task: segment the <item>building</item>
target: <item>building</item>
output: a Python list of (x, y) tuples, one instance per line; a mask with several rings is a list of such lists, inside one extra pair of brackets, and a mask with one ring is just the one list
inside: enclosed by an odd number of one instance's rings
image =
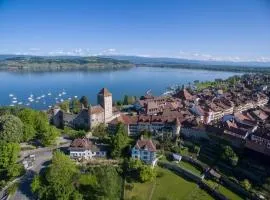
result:
[(95, 158), (105, 158), (107, 155), (107, 151), (105, 146), (103, 145), (94, 144), (93, 142), (86, 138), (77, 138), (79, 139), (75, 139), (71, 144), (69, 148), (70, 156), (70, 158), (75, 159), (83, 159), (87, 160)]
[(132, 158), (137, 159), (139, 159), (148, 164), (152, 164), (155, 161), (156, 157), (156, 147), (154, 143), (153, 143), (151, 139), (144, 139), (143, 137), (137, 141), (135, 145), (132, 149)]
[(69, 126), (70, 127), (74, 128), (87, 129), (91, 129), (101, 123), (107, 123), (120, 115), (119, 114), (118, 112), (113, 112), (112, 99), (112, 94), (105, 88), (104, 88), (100, 90), (100, 91), (97, 95), (98, 105), (92, 106), (90, 106), (87, 108), (82, 107), (81, 111), (77, 114), (69, 113), (62, 111), (59, 107), (55, 107), (53, 110), (51, 120), (53, 124), (57, 127)]
[(142, 131), (148, 131), (153, 133), (158, 134), (165, 132), (171, 132), (173, 136), (174, 135), (180, 135), (181, 123), (177, 115), (172, 116), (168, 116), (156, 115), (158, 116), (144, 115), (132, 116), (121, 114), (121, 115), (110, 122), (109, 121), (108, 125), (110, 132), (114, 132), (116, 126), (120, 123), (124, 124), (126, 130), (129, 136), (135, 136), (139, 135)]
[(105, 123), (111, 120), (113, 116), (112, 98), (112, 94), (109, 92), (107, 88), (102, 88), (104, 89), (101, 89), (97, 96), (97, 100), (99, 105), (104, 109), (103, 111)]

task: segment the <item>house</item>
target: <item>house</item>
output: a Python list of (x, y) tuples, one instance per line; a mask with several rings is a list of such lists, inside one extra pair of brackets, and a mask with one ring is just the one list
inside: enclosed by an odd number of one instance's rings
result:
[(83, 159), (87, 160), (99, 157), (102, 158), (106, 157), (107, 153), (106, 146), (102, 144), (102, 145), (95, 144), (87, 138), (77, 138), (79, 139), (75, 139), (71, 144), (69, 148), (70, 156), (70, 158), (75, 159)]
[(139, 159), (148, 164), (152, 164), (155, 161), (156, 157), (156, 147), (154, 143), (153, 143), (151, 139), (144, 139), (143, 137), (137, 141), (135, 145), (132, 149), (132, 158), (137, 159)]

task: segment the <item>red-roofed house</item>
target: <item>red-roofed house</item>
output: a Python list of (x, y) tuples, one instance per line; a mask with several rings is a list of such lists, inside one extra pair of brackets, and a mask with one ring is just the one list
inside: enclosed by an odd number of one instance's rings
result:
[(151, 139), (146, 139), (142, 138), (138, 140), (135, 145), (132, 149), (132, 158), (137, 159), (139, 159), (143, 161), (148, 164), (152, 164), (155, 161), (156, 157), (156, 147), (154, 143), (153, 143)]

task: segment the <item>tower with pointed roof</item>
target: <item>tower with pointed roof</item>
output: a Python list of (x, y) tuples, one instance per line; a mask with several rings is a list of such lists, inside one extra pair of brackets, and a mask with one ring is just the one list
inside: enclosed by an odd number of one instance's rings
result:
[(98, 104), (99, 104), (103, 107), (104, 111), (104, 116), (105, 122), (107, 122), (111, 119), (113, 115), (112, 110), (112, 95), (108, 90), (107, 88), (102, 88), (104, 89), (101, 89), (97, 96), (98, 97), (97, 102), (98, 100)]

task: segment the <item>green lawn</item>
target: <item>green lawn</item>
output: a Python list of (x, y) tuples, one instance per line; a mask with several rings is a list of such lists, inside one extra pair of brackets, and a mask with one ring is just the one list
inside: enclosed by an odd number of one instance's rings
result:
[(213, 188), (217, 187), (219, 192), (224, 195), (230, 199), (235, 200), (240, 200), (244, 199), (242, 198), (236, 194), (225, 187), (211, 180), (205, 180), (205, 181), (209, 186)]
[(163, 176), (156, 178), (156, 181), (145, 183), (135, 183), (133, 190), (125, 190), (125, 199), (128, 200), (132, 199), (143, 200), (194, 200), (198, 199), (203, 200), (212, 200), (213, 198), (204, 191), (199, 188), (195, 183), (187, 181), (169, 170), (157, 167), (158, 172), (162, 172)]
[(186, 169), (192, 172), (197, 175), (200, 175), (201, 173), (201, 172), (198, 168), (193, 165), (189, 163), (184, 161), (180, 161), (179, 164), (179, 165), (185, 169)]

